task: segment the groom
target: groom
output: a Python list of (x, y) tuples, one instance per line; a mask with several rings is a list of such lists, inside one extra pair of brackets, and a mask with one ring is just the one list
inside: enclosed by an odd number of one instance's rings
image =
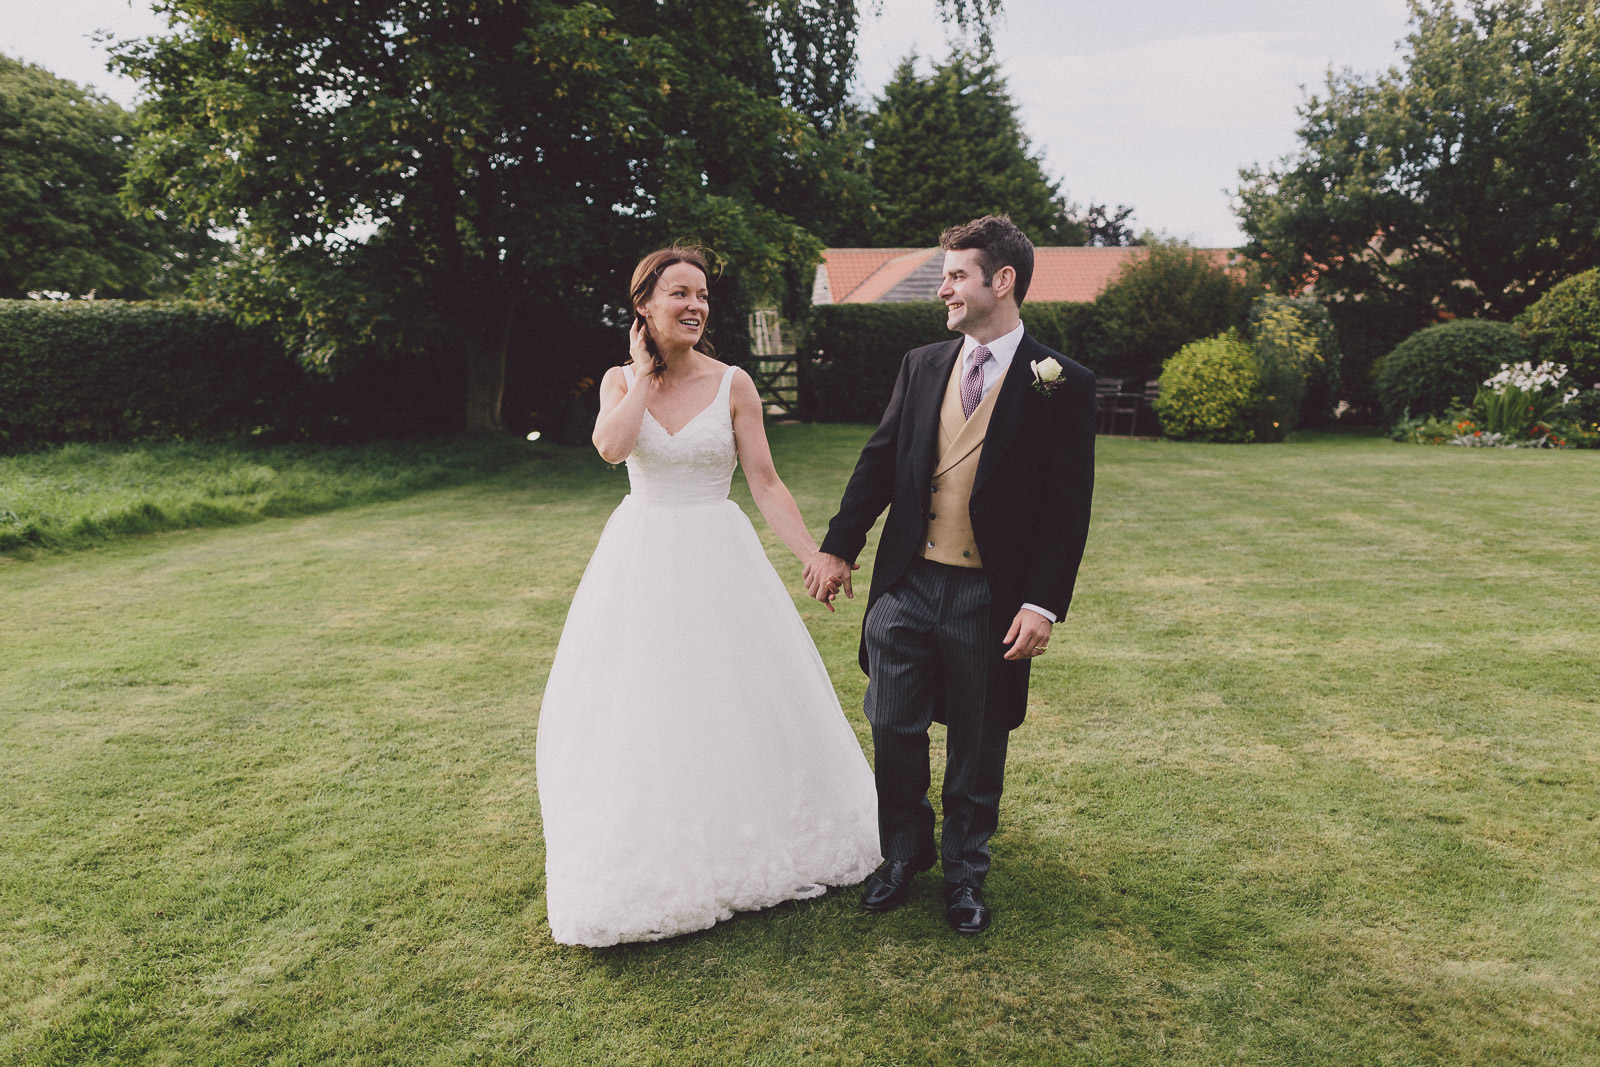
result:
[(928, 799), (930, 721), (948, 725), (941, 847), (947, 921), (959, 933), (981, 933), (991, 922), (982, 887), (989, 868), (988, 840), (996, 828), (1009, 732), (1024, 719), (1031, 661), (1049, 648), (1052, 625), (1066, 613), (1088, 532), (1093, 479), (1095, 385), (1093, 373), (1026, 336), (1018, 312), (1033, 272), (1033, 244), (1007, 217), (986, 216), (943, 233), (944, 269), (938, 296), (947, 305), (947, 326), (964, 337), (907, 352), (882, 421), (865, 446), (821, 547), (804, 568), (807, 591), (828, 605), (839, 590), (852, 597), (850, 573), (876, 519), (888, 507), (872, 575), (859, 658), (869, 678), (864, 706), (873, 734), (882, 864), (866, 881), (861, 904), (870, 912), (887, 912), (906, 900), (913, 877), (935, 860), (934, 815)]

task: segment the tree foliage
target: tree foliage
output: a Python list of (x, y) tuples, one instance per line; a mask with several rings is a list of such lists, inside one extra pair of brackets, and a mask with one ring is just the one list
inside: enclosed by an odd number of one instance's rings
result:
[(736, 353), (746, 306), (760, 293), (797, 293), (821, 246), (799, 223), (830, 198), (823, 131), (839, 123), (854, 52), (854, 0), (708, 0), (692, 5), (616, 0), (603, 7), (580, 0), (339, 0), (292, 6), (273, 0), (158, 0), (173, 25), (168, 35), (121, 45), (117, 58), (152, 94), (133, 173), (133, 189), (142, 202), (176, 199), (193, 222), (237, 229), (244, 255), (213, 283), (248, 318), (275, 322), (307, 360), (332, 367), (375, 351), (428, 368), (418, 388), (456, 397), (472, 429), (499, 426), (506, 371), (569, 382), (622, 352), (575, 350), (582, 329), (614, 318), (634, 259), (651, 246), (682, 236), (703, 241), (722, 255), (712, 326)]
[(1087, 217), (1079, 214), (1045, 172), (1041, 158), (1033, 152), (996, 61), (985, 53), (956, 50), (926, 76), (918, 74), (915, 54), (901, 61), (873, 111), (864, 117), (865, 156), (877, 213), (870, 230), (876, 246), (932, 246), (946, 227), (986, 214), (1008, 214), (1037, 245), (1133, 244), (1127, 221), (1133, 209), (1092, 207)]
[(1412, 29), (1401, 65), (1369, 82), (1347, 73), (1329, 75), (1325, 93), (1302, 104), (1299, 153), (1276, 166), (1243, 170), (1240, 212), (1250, 254), (1261, 262), (1268, 281), (1294, 292), (1311, 283), (1322, 296), (1356, 297), (1418, 311), (1508, 319), (1527, 307), (1552, 285), (1600, 259), (1600, 21), (1590, 0), (1466, 0), (1461, 13), (1451, 0), (1411, 0)]
[(214, 259), (216, 243), (168, 223), (155, 211), (148, 217), (130, 217), (118, 197), (133, 147), (134, 118), (117, 104), (35, 65), (0, 54), (0, 298), (21, 298), (32, 290), (131, 298), (171, 295), (181, 291), (197, 260)]

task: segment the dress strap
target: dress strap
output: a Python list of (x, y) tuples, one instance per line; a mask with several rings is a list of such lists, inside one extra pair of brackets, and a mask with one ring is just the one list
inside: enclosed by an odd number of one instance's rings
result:
[(633, 385), (634, 376), (631, 363), (622, 365), (626, 386), (630, 391)]

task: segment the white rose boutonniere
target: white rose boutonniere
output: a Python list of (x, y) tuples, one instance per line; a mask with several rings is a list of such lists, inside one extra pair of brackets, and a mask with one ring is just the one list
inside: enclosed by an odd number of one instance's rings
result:
[(1060, 378), (1063, 368), (1056, 359), (1048, 357), (1041, 361), (1031, 361), (1030, 366), (1034, 374), (1033, 388), (1043, 395), (1048, 396), (1061, 384)]

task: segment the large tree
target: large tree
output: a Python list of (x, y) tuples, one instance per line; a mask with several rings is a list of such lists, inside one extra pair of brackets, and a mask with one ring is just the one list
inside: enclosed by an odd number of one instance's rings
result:
[(870, 142), (864, 153), (877, 209), (872, 235), (878, 246), (921, 246), (934, 244), (945, 227), (988, 213), (1007, 213), (1038, 244), (1132, 243), (1125, 224), (1130, 208), (1111, 216), (1103, 206), (1095, 210), (1096, 229), (1068, 202), (1031, 147), (996, 61), (991, 56), (957, 49), (926, 76), (918, 74), (915, 54), (902, 61), (863, 125)]
[(1592, 0), (1468, 0), (1461, 12), (1451, 0), (1411, 0), (1412, 28), (1401, 64), (1369, 82), (1347, 73), (1329, 75), (1325, 94), (1302, 104), (1299, 152), (1276, 166), (1243, 170), (1239, 210), (1251, 255), (1262, 263), (1267, 280), (1292, 291), (1312, 283), (1320, 295), (1361, 299), (1408, 322), (1437, 313), (1510, 318), (1554, 284), (1600, 260), (1600, 23)]
[(115, 103), (33, 64), (0, 54), (0, 298), (21, 298), (32, 290), (131, 298), (173, 295), (181, 292), (197, 259), (208, 260), (215, 255), (215, 246), (204, 237), (166, 223), (157, 211), (147, 217), (131, 217), (119, 198), (135, 135), (133, 116)]
[(803, 225), (830, 200), (829, 133), (843, 122), (857, 24), (855, 0), (671, 0), (349, 0), (287, 5), (278, 0), (157, 0), (172, 22), (169, 35), (121, 46), (118, 59), (153, 95), (133, 181), (136, 196), (179, 198), (194, 220), (237, 230), (244, 254), (217, 283), (235, 308), (278, 323), (309, 360), (331, 364), (373, 350), (431, 360), (437, 391), (460, 393), (468, 429), (499, 427), (509, 353), (523, 350), (563, 387), (587, 367), (577, 327), (614, 319), (633, 258), (653, 244), (681, 236), (705, 241), (723, 257), (714, 337), (740, 340), (742, 313), (757, 294), (798, 293), (821, 246)]

